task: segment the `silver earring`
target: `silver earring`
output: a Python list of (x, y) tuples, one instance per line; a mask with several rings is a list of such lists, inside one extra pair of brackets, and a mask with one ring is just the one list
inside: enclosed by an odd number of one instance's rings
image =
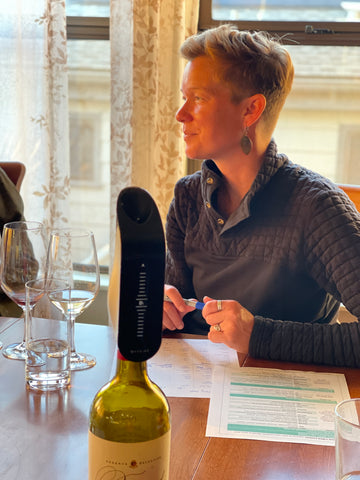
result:
[(247, 155), (251, 152), (252, 148), (252, 142), (248, 135), (248, 127), (245, 127), (245, 130), (243, 135), (240, 141), (240, 145), (245, 155)]

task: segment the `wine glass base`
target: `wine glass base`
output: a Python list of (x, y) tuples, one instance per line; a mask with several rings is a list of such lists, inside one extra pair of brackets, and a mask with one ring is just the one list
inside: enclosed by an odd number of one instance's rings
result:
[(26, 353), (25, 342), (20, 342), (22, 343), (17, 343), (8, 345), (2, 352), (5, 357), (9, 359), (18, 360), (25, 360)]
[(93, 356), (88, 354), (78, 353), (72, 353), (70, 359), (70, 367), (71, 371), (84, 370), (90, 368), (91, 368), (96, 365), (96, 358)]

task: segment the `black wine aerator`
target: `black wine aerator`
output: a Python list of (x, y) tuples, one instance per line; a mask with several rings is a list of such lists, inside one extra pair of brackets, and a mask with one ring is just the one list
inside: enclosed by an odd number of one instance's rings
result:
[(119, 307), (118, 344), (119, 351), (125, 359), (133, 361), (145, 361), (154, 355), (161, 345), (164, 286), (165, 254), (165, 242), (162, 222), (155, 202), (147, 191), (138, 187), (126, 187), (119, 194), (117, 204), (117, 219), (120, 235), (121, 254)]

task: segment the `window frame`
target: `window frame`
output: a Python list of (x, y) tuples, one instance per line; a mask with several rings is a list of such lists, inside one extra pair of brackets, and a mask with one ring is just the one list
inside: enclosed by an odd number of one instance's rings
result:
[(66, 23), (67, 39), (80, 40), (78, 39), (95, 40), (109, 40), (110, 38), (109, 32), (110, 26), (110, 21), (109, 17), (86, 17), (66, 16)]
[(271, 34), (282, 37), (283, 43), (288, 44), (314, 45), (343, 46), (360, 46), (360, 22), (319, 22), (310, 20), (307, 22), (287, 21), (247, 21), (243, 20), (239, 21), (232, 20), (226, 21), (213, 19), (211, 15), (212, 4), (212, 0), (200, 0), (199, 21), (199, 32), (226, 23), (230, 23), (236, 25), (239, 29), (246, 30), (260, 30), (267, 31)]

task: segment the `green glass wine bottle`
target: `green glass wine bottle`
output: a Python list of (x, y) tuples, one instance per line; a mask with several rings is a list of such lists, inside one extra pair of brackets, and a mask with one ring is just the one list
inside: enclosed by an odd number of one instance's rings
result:
[(169, 406), (163, 391), (148, 378), (146, 362), (158, 349), (161, 342), (165, 249), (162, 225), (156, 206), (148, 193), (136, 187), (128, 187), (121, 191), (118, 199), (117, 210), (118, 229), (117, 236), (121, 243), (116, 249), (121, 249), (121, 255), (119, 276), (110, 280), (116, 283), (109, 291), (118, 293), (111, 316), (118, 315), (118, 353), (116, 374), (96, 395), (91, 405), (89, 425), (89, 480), (135, 479), (144, 480), (169, 480), (170, 441), (171, 431)]
[(138, 474), (140, 479), (155, 480), (168, 479), (170, 443), (170, 423), (168, 403), (163, 393), (148, 377), (146, 369), (146, 362), (134, 362), (118, 358), (116, 376), (98, 392), (93, 402), (90, 415), (89, 450), (89, 479), (93, 480), (120, 479), (127, 479), (130, 474)]

